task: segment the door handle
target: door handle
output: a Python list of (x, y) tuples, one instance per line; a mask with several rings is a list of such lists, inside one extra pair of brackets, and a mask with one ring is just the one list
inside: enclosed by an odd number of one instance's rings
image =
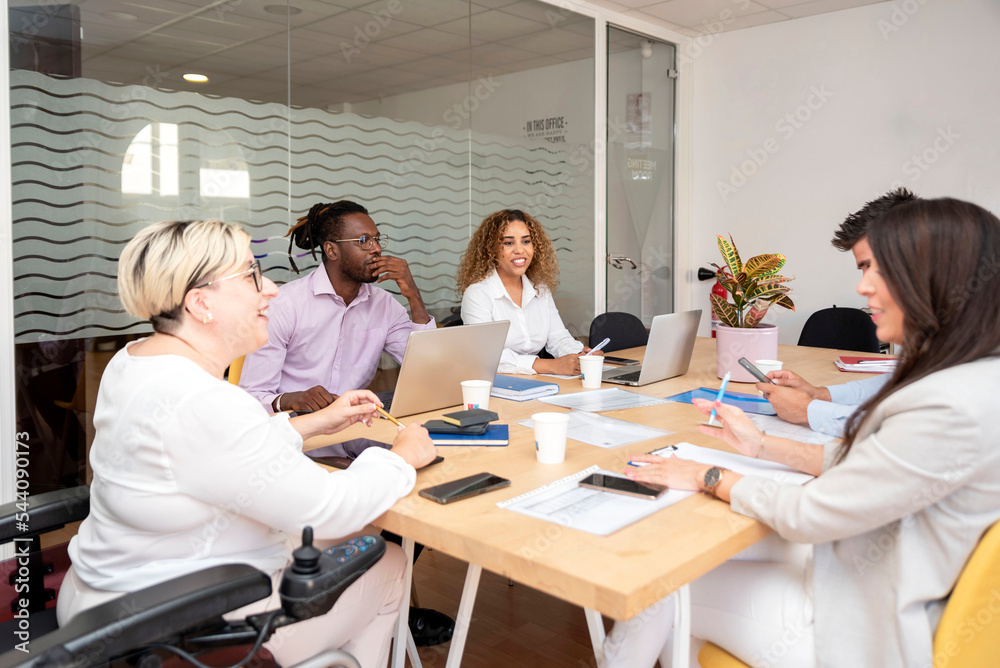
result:
[(637, 269), (636, 263), (630, 258), (626, 256), (608, 254), (607, 260), (610, 265), (617, 269), (624, 269), (623, 263), (627, 263), (631, 265), (631, 269)]

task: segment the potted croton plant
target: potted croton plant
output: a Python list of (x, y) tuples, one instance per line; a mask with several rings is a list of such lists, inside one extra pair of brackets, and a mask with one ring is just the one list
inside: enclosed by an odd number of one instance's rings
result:
[(740, 358), (745, 357), (752, 362), (759, 359), (777, 359), (778, 329), (776, 325), (766, 324), (760, 322), (772, 304), (794, 311), (794, 304), (788, 295), (790, 288), (784, 284), (793, 279), (779, 274), (787, 259), (781, 254), (762, 254), (742, 262), (732, 237), (728, 240), (719, 235), (718, 246), (725, 262), (724, 267), (713, 263), (719, 281), (732, 298), (731, 302), (716, 294), (711, 295), (712, 306), (721, 323), (717, 328), (717, 374), (721, 379), (728, 371), (735, 382), (755, 382), (754, 378), (737, 363)]

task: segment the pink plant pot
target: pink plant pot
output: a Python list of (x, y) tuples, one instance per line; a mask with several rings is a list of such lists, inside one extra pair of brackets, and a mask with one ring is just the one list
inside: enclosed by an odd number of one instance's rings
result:
[(722, 378), (726, 372), (731, 373), (731, 381), (753, 383), (757, 380), (737, 363), (740, 358), (745, 357), (752, 362), (758, 359), (777, 359), (778, 343), (778, 326), (768, 324), (761, 324), (754, 328), (734, 328), (719, 324), (717, 328), (717, 377)]

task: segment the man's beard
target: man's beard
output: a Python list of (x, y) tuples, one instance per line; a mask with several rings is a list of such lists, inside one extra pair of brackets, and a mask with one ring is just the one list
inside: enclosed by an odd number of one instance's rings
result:
[(373, 275), (372, 271), (363, 262), (358, 265), (350, 265), (346, 266), (342, 264), (342, 272), (349, 278), (359, 283), (372, 283), (376, 281), (377, 277)]

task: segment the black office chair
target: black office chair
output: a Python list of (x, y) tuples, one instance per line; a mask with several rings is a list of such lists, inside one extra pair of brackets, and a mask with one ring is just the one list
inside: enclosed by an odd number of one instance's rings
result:
[(610, 338), (609, 344), (603, 349), (605, 353), (628, 348), (646, 346), (648, 339), (648, 332), (640, 319), (632, 314), (621, 312), (607, 312), (596, 317), (590, 327), (588, 344), (591, 348), (606, 338)]
[(798, 346), (829, 348), (870, 353), (881, 353), (880, 345), (876, 332), (876, 327), (868, 314), (856, 308), (840, 308), (835, 306), (831, 308), (822, 309), (809, 316), (801, 332), (798, 342)]
[[(327, 613), (345, 589), (382, 557), (386, 546), (380, 536), (363, 536), (321, 552), (312, 546), (312, 528), (303, 529), (303, 545), (293, 553), (294, 564), (286, 570), (280, 586), (282, 608), (247, 617), (245, 621), (226, 622), (222, 615), (272, 595), (271, 580), (266, 574), (246, 564), (222, 564), (137, 591), (79, 613), (65, 627), (55, 628), (55, 609), (29, 611), (28, 616), (14, 617), (14, 628), (4, 633), (5, 653), (0, 656), (0, 668), (87, 668), (124, 660), (130, 665), (144, 665), (147, 658), (177, 655), (195, 665), (201, 665), (195, 657), (211, 650), (254, 644), (241, 664), (251, 659), (277, 628)], [(87, 516), (89, 509), (89, 488), (85, 486), (29, 497), (0, 507), (0, 542), (37, 538), (22, 530), (26, 525), (32, 534), (42, 534)], [(309, 660), (311, 666), (338, 666), (356, 668), (360, 665), (350, 654), (332, 650)], [(16, 648), (18, 643), (26, 641), (15, 633), (21, 620), (28, 619), (28, 653)], [(358, 551), (355, 541), (365, 541), (365, 551)], [(337, 558), (350, 556), (345, 564)], [(46, 618), (53, 630), (44, 628)], [(15, 553), (28, 552), (19, 546)]]

